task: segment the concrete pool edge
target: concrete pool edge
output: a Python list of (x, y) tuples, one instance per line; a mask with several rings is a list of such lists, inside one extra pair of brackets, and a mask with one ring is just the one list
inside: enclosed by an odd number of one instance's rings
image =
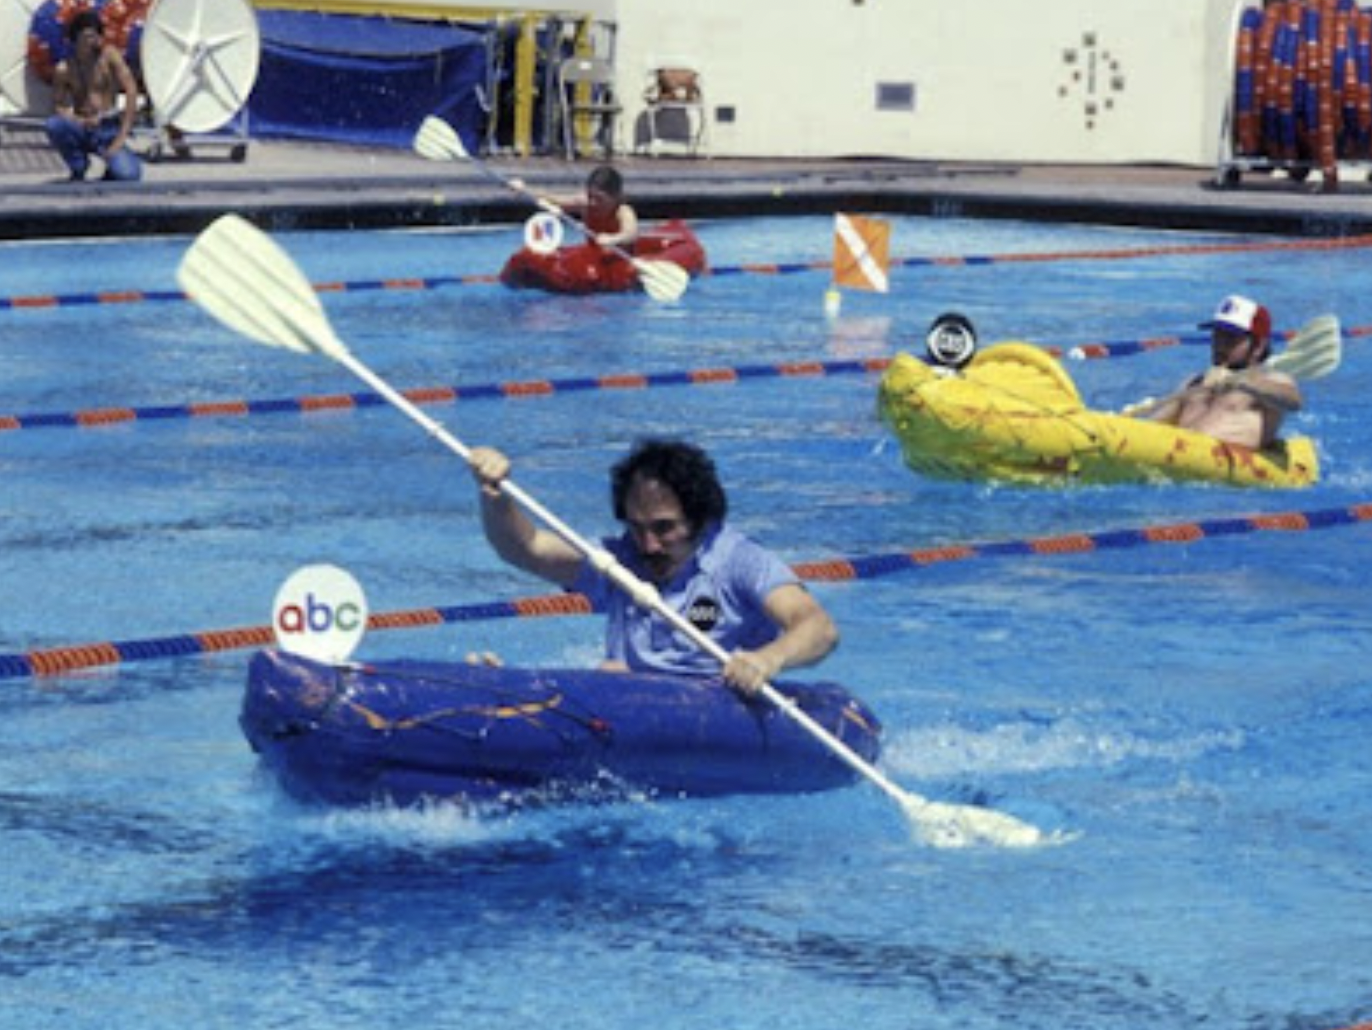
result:
[[(1014, 219), (1208, 231), (1334, 237), (1372, 233), (1372, 186), (1350, 182), (1340, 194), (1315, 193), (1303, 184), (1257, 175), (1239, 189), (1217, 189), (1206, 169), (1169, 166), (1061, 166), (979, 165), (856, 158), (810, 161), (617, 157), (636, 206), (646, 218), (814, 215), (844, 210), (950, 218)], [(471, 166), (430, 163), (409, 152), (294, 141), (254, 141), (244, 163), (210, 159), (148, 164), (143, 183), (65, 183), (38, 142), (8, 134), (0, 144), (0, 240), (195, 233), (224, 211), (235, 210), (271, 230), (502, 225), (524, 221), (531, 211), (528, 203), (490, 184)], [(533, 187), (559, 193), (576, 192), (593, 163), (503, 157), (489, 162), (504, 175), (524, 177)]]

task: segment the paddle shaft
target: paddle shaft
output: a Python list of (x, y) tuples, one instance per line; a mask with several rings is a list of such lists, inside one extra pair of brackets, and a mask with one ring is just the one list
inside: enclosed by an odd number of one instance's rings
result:
[[(347, 351), (334, 357), (387, 400), (421, 426), (433, 437), (466, 461), (470, 460), (471, 450), (440, 423), (429, 417), (403, 395)], [(504, 480), (500, 486), (514, 500), (585, 554), (598, 550), (585, 541), (569, 526), (511, 480)]]

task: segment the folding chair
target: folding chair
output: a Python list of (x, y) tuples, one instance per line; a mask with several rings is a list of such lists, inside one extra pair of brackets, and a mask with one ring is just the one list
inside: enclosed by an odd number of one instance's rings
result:
[(699, 66), (693, 59), (684, 57), (660, 58), (650, 66), (648, 85), (644, 95), (646, 106), (640, 132), (636, 141), (638, 147), (655, 157), (661, 152), (663, 143), (680, 145), (692, 157), (705, 150), (707, 115)]
[(573, 57), (561, 62), (558, 74), (562, 129), (566, 157), (573, 160), (595, 142), (606, 157), (615, 153), (616, 123), (622, 109), (615, 93), (615, 79), (613, 67), (602, 59), (586, 57)]

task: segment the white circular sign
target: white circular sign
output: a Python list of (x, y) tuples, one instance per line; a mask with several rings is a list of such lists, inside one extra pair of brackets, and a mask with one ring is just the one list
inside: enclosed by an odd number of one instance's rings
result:
[(259, 73), (261, 39), (255, 12), (249, 0), (158, 0), (147, 15), (140, 50), (140, 60), (150, 99), (159, 123), (193, 133), (215, 131), (230, 121), (247, 103)]
[(937, 365), (955, 369), (960, 369), (971, 361), (977, 347), (977, 339), (974, 327), (968, 318), (954, 311), (939, 316), (931, 326), (926, 337), (926, 350), (932, 361)]
[(45, 0), (0, 0), (0, 94), (14, 106), (19, 114), (34, 113), (49, 113), (51, 109), (51, 89), (32, 68), (28, 58), (28, 48), (30, 29), (34, 15)]
[(525, 224), (524, 233), (525, 244), (528, 249), (538, 255), (545, 256), (552, 254), (563, 244), (564, 228), (561, 220), (549, 212), (541, 212), (532, 216)]
[(360, 584), (345, 570), (328, 563), (301, 567), (287, 579), (278, 590), (273, 606), (273, 630), (276, 641), (282, 650), (320, 661), (333, 663), (345, 661), (360, 642), (366, 630), (368, 615), (367, 603)]

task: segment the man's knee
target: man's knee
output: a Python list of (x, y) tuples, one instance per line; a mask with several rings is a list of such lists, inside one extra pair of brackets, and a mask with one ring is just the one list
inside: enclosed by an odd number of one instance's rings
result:
[(59, 115), (51, 115), (44, 123), (45, 131), (51, 143), (55, 145), (59, 145), (68, 141), (72, 138), (72, 125), (69, 120)]
[(135, 182), (141, 179), (142, 166), (139, 158), (124, 148), (116, 154), (107, 158), (107, 178), (119, 181)]

